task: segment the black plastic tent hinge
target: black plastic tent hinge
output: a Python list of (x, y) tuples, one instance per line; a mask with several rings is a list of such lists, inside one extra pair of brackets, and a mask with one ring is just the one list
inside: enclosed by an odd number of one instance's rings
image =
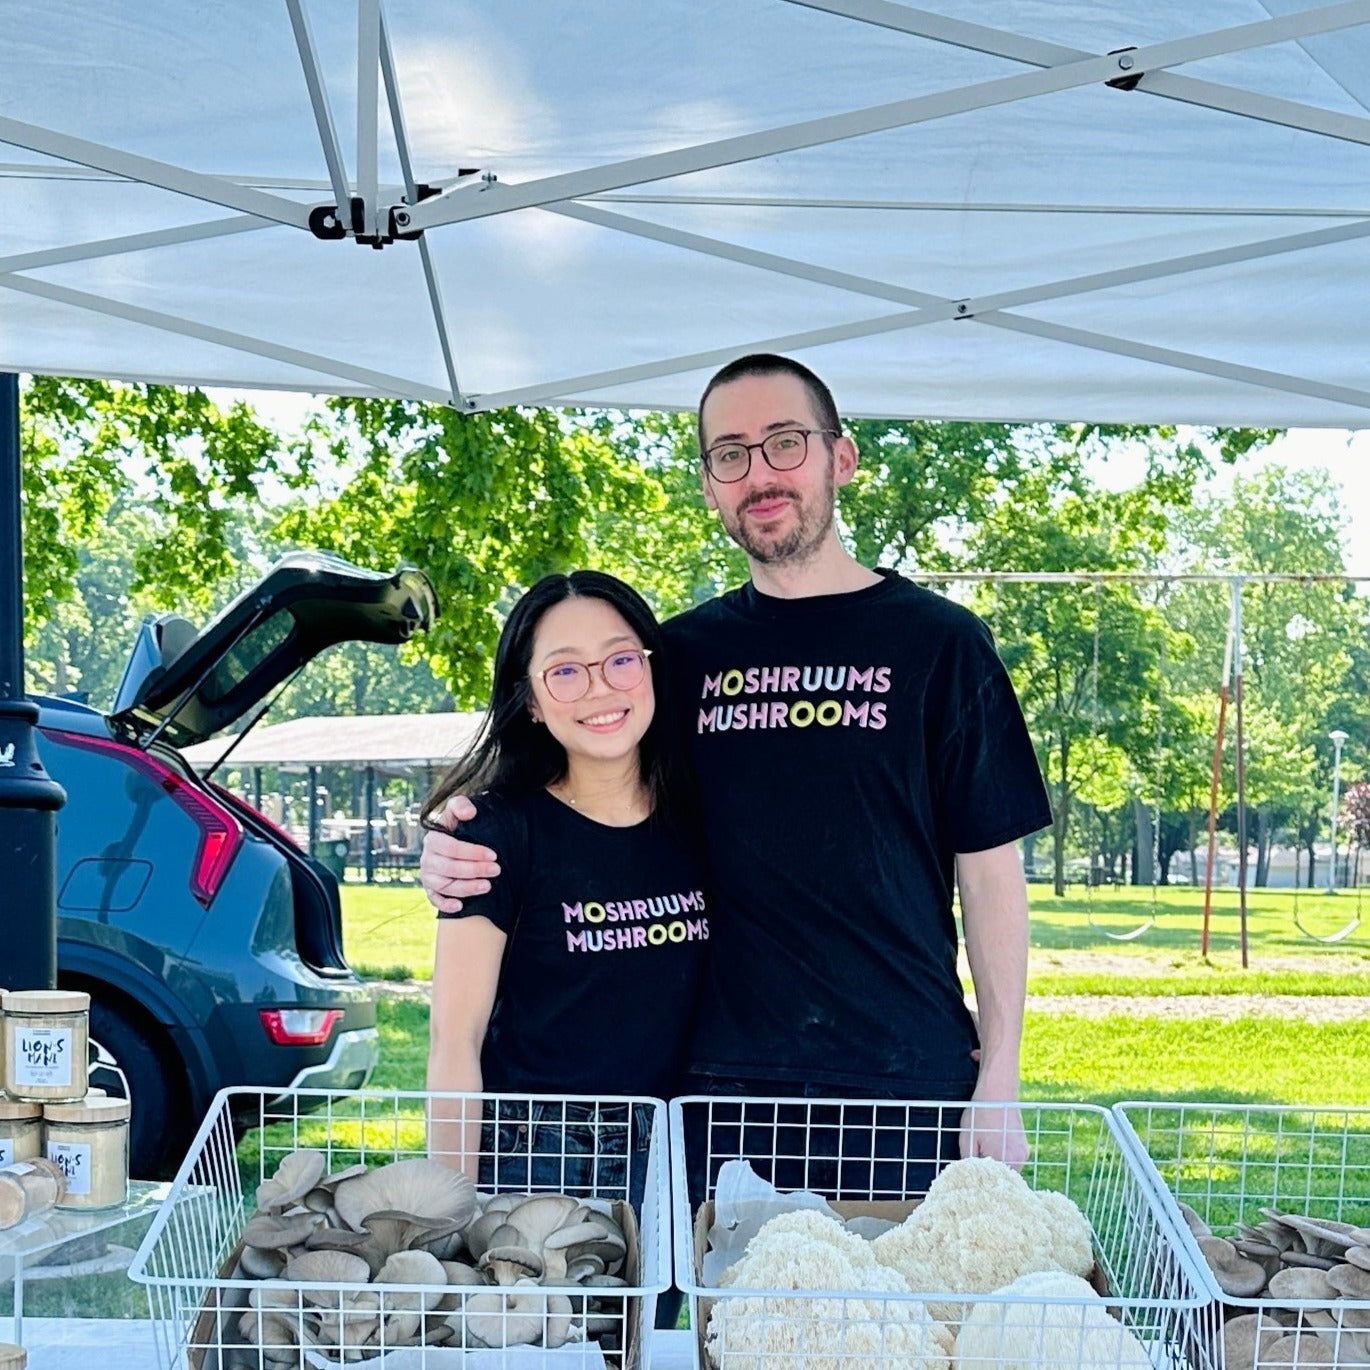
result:
[[(1142, 71), (1135, 74), (1118, 77), (1104, 82), (1108, 87), (1126, 91), (1134, 90), (1146, 73)], [(1108, 55), (1117, 56), (1138, 50), (1135, 46), (1125, 47), (1111, 51)], [(1120, 66), (1131, 66), (1130, 62), (1124, 64), (1120, 62)]]
[[(406, 231), (409, 220), (405, 207), (442, 194), (443, 187), (420, 183), (415, 186), (415, 197), (387, 210), (385, 231), (378, 234), (364, 233), (364, 206), (361, 197), (349, 198), (346, 224), (336, 205), (324, 204), (316, 206), (310, 211), (308, 222), (312, 235), (322, 240), (336, 240), (351, 237), (358, 243), (378, 249), (396, 240), (414, 241), (422, 237), (422, 230)], [(457, 174), (459, 178), (476, 175), (480, 168), (461, 168)]]

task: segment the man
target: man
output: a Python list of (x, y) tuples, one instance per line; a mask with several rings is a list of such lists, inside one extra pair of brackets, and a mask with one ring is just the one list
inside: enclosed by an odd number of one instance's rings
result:
[[(712, 1094), (991, 1101), (960, 1132), (959, 1149), (1020, 1164), (1027, 1155), (1017, 1100), (1027, 954), (1027, 902), (1016, 840), (1051, 821), (1045, 791), (1017, 702), (984, 625), (967, 611), (894, 575), (864, 568), (844, 549), (834, 526), (834, 490), (852, 479), (859, 457), (826, 386), (813, 372), (788, 358), (757, 354), (730, 363), (712, 378), (699, 404), (703, 496), (749, 559), (750, 582), (666, 624), (674, 683), (698, 777), (714, 883), (710, 967), (691, 1054), (691, 1089)], [(498, 872), (495, 854), (430, 833), (419, 869), (428, 897), (441, 909), (482, 890)], [(959, 883), (966, 950), (978, 1005), (978, 1037), (957, 976), (952, 879)]]

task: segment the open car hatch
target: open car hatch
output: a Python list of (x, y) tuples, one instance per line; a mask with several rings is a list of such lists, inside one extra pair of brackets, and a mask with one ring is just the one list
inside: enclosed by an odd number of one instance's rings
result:
[(184, 619), (172, 614), (152, 615), (143, 624), (111, 710), (114, 722), (145, 744), (156, 734), (179, 746), (197, 743), (234, 724), (292, 674), (330, 646), (351, 640), (396, 645), (434, 622), (439, 608), (429, 578), (414, 568), (401, 568), (390, 574), (364, 570), (328, 553), (295, 551), (279, 560), (259, 583), (237, 597), (199, 633)]

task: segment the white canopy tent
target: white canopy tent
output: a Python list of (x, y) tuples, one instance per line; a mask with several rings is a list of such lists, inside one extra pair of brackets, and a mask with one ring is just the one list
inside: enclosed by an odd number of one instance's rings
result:
[[(516, 402), (688, 406), (718, 362), (759, 347), (799, 354), (830, 380), (845, 410), (862, 414), (1364, 426), (1370, 415), (1370, 0), (1149, 0), (1146, 5), (1048, 0), (938, 0), (927, 8), (877, 0), (301, 0), (5, 0), (0, 58), (0, 369), (413, 396), (477, 409)], [(374, 251), (349, 239), (423, 231)]]

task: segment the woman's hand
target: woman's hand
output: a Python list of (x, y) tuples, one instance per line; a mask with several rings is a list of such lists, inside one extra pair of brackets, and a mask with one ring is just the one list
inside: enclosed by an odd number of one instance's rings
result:
[(490, 881), (501, 874), (496, 853), (489, 848), (461, 840), (456, 834), (459, 823), (474, 818), (477, 811), (471, 800), (463, 795), (454, 795), (432, 819), (448, 832), (429, 831), (425, 834), (419, 865), (419, 878), (426, 896), (439, 912), (455, 913), (462, 909), (462, 899), (489, 892)]

